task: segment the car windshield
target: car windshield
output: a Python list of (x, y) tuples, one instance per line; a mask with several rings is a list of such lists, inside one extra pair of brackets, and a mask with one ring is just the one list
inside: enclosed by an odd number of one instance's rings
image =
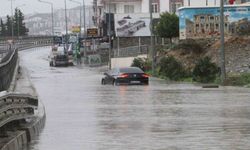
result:
[(134, 67), (130, 67), (132, 68), (120, 68), (120, 73), (144, 73), (141, 69)]

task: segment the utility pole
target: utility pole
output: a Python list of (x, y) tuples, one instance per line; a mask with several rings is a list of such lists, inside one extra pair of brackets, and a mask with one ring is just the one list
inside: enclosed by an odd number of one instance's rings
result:
[(84, 26), (84, 36), (86, 33), (86, 19), (85, 21), (86, 15), (85, 2), (85, 0), (83, 0), (83, 8), (84, 16), (83, 14)]
[(224, 0), (220, 0), (220, 34), (221, 38), (220, 36), (221, 40), (220, 38), (221, 45), (220, 52), (220, 61), (221, 77), (221, 83), (224, 84), (226, 77), (225, 61), (225, 57), (224, 42)]
[(153, 16), (152, 12), (153, 14), (152, 9), (152, 0), (149, 0), (149, 6), (150, 20), (150, 47), (152, 58), (152, 74), (155, 75), (155, 55), (154, 44), (153, 29)]
[(13, 0), (11, 0), (11, 17), (12, 15), (11, 19), (12, 17), (11, 22), (11, 29), (12, 41), (13, 43), (14, 37), (14, 22), (13, 9)]
[(206, 6), (208, 6), (208, 0), (206, 0)]
[(37, 1), (48, 4), (51, 6), (51, 19), (52, 23), (51, 21), (52, 25), (52, 31), (53, 41), (54, 39), (54, 16), (53, 3), (51, 2), (40, 0)]
[(110, 15), (111, 11), (110, 7), (111, 5), (111, 0), (109, 0), (109, 11), (108, 9), (109, 15), (108, 29), (109, 43), (109, 69), (111, 69), (111, 13)]
[(188, 0), (188, 6), (190, 6), (190, 0)]
[(65, 41), (66, 39), (65, 43), (66, 41), (66, 53), (68, 50), (68, 28), (67, 15), (67, 7), (66, 0), (64, 0), (65, 8), (65, 20), (66, 32), (66, 36)]
[(82, 5), (80, 2), (73, 0), (68, 0), (75, 3), (76, 3), (80, 5), (80, 30), (79, 37), (81, 37), (81, 33), (82, 23), (82, 8), (83, 10)]

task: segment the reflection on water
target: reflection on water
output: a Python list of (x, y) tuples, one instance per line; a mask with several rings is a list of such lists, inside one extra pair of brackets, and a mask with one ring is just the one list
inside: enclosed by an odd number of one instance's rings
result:
[(58, 68), (51, 69), (45, 59), (38, 59), (46, 56), (47, 50), (40, 50), (33, 52), (22, 52), (22, 63), (26, 65), (30, 71), (33, 82), (38, 92), (46, 107), (47, 117), (46, 126), (42, 134), (27, 147), (26, 150), (78, 150), (82, 149), (91, 150), (196, 150), (211, 150), (249, 149), (250, 131), (250, 94), (249, 89), (244, 89), (228, 87), (216, 89), (202, 89), (198, 86), (187, 84), (168, 84), (158, 80), (152, 79), (149, 86), (104, 86), (100, 84), (101, 75), (97, 72), (91, 71), (86, 67)]

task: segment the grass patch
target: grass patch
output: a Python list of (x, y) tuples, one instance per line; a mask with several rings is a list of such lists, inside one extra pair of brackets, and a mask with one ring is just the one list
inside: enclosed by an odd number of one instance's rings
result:
[(250, 73), (244, 73), (240, 74), (229, 74), (226, 80), (226, 85), (239, 86), (243, 86), (250, 87)]

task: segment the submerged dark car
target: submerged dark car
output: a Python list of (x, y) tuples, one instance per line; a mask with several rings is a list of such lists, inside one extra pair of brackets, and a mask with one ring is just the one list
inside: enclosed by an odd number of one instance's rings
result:
[(104, 77), (103, 77), (101, 82), (104, 86), (106, 84), (121, 85), (125, 84), (134, 85), (148, 85), (149, 83), (149, 75), (148, 75), (143, 71), (139, 68), (135, 67), (127, 67), (125, 68), (115, 68), (109, 71), (104, 73)]

